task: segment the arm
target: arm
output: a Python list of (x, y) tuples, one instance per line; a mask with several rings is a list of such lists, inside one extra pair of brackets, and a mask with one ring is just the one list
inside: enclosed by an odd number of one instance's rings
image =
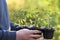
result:
[[(42, 36), (37, 34), (37, 33), (41, 33), (41, 32), (37, 30), (33, 30), (23, 29), (15, 32), (13, 31), (14, 32), (5, 30), (0, 30), (0, 40), (35, 40), (41, 37)], [(36, 34), (35, 35), (35, 33), (36, 33)]]
[(16, 40), (16, 32), (13, 31), (12, 33), (12, 31), (0, 30), (0, 40)]

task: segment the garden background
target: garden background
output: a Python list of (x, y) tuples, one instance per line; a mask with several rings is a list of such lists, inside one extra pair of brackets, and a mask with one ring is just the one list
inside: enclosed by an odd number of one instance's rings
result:
[(54, 36), (52, 40), (60, 40), (60, 0), (7, 0), (8, 8), (10, 20), (15, 23), (17, 23), (21, 25), (32, 25), (34, 23), (36, 27), (44, 26), (44, 27), (48, 26), (53, 27), (57, 28), (56, 29)]

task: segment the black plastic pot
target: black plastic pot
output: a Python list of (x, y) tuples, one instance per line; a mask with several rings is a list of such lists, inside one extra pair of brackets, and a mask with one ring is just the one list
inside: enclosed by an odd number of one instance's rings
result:
[(49, 29), (45, 28), (42, 30), (44, 39), (52, 39), (54, 34), (54, 30), (55, 31), (53, 28)]

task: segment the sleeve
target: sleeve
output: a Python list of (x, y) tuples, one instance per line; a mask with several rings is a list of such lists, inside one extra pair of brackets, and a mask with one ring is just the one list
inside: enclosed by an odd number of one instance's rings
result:
[(16, 32), (14, 31), (12, 31), (0, 30), (0, 40), (16, 40)]
[(17, 31), (23, 28), (22, 27), (22, 26), (18, 24), (14, 24), (13, 22), (10, 22), (11, 30), (13, 31)]
[(10, 22), (11, 29), (12, 31), (16, 31), (16, 27), (18, 27), (12, 22)]

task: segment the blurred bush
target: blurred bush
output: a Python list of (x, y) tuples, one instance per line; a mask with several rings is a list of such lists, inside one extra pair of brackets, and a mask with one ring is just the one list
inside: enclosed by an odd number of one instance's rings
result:
[[(39, 27), (39, 26), (50, 26), (50, 27), (55, 27), (58, 28), (58, 25), (60, 25), (60, 0), (16, 0), (16, 1), (14, 0), (12, 1), (10, 0), (11, 1), (7, 0), (7, 3), (8, 3), (9, 16), (10, 16), (10, 19), (13, 22), (20, 24), (20, 25), (30, 25), (34, 23), (36, 25), (36, 27)], [(53, 38), (53, 40), (58, 40), (57, 38), (58, 38), (58, 33), (57, 33), (58, 31), (55, 32), (55, 35), (54, 35), (55, 37)], [(60, 27), (60, 26), (59, 27)]]
[[(24, 4), (23, 3), (22, 4), (20, 2), (22, 1), (20, 0), (19, 4), (17, 4), (17, 2), (15, 1), (12, 4), (8, 4), (8, 8), (9, 8), (9, 15), (10, 15), (10, 19), (11, 19), (11, 21), (15, 22), (16, 23), (24, 25), (25, 24), (29, 25), (32, 24), (34, 22), (36, 26), (47, 26), (47, 25), (50, 25), (50, 26), (56, 26), (57, 25), (60, 24), (60, 21), (59, 20), (60, 20), (60, 9), (59, 9), (59, 0), (24, 0)], [(23, 2), (23, 1), (22, 2)], [(22, 4), (23, 4), (23, 5)], [(17, 6), (17, 7), (16, 7)]]

